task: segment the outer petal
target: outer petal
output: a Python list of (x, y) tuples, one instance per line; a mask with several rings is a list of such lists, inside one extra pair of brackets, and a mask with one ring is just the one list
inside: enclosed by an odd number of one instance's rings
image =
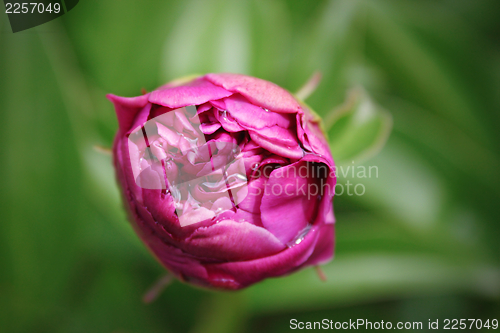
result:
[(116, 113), (118, 118), (119, 130), (123, 132), (130, 130), (136, 116), (139, 111), (145, 107), (148, 103), (149, 94), (144, 95), (130, 98), (117, 96), (112, 94), (109, 94), (105, 96), (114, 104)]
[(168, 244), (162, 240), (162, 236), (144, 222), (145, 217), (144, 213), (140, 213), (134, 210), (132, 205), (130, 209), (132, 217), (132, 224), (137, 233), (153, 253), (158, 260), (180, 279), (183, 280), (186, 275), (192, 279), (205, 280), (209, 277), (204, 266), (200, 264), (199, 260), (194, 256), (189, 255), (183, 252), (174, 246)]
[(185, 281), (187, 276), (190, 280), (205, 281), (209, 278), (206, 269), (196, 257), (187, 255), (179, 249), (161, 242), (158, 238), (150, 237), (145, 241), (155, 256), (165, 267), (182, 281)]
[(289, 92), (273, 83), (253, 77), (237, 74), (224, 73), (222, 74), (207, 74), (204, 78), (212, 83), (229, 91), (239, 93), (249, 100), (251, 103), (276, 112), (287, 113), (296, 113), (301, 112), (301, 108), (299, 104)]
[(319, 237), (313, 252), (306, 262), (303, 263), (302, 266), (309, 266), (323, 264), (327, 262), (332, 259), (334, 250), (334, 225), (330, 224), (326, 224), (321, 226), (319, 232)]
[[(272, 172), (266, 187), (260, 208), (262, 222), (265, 228), (275, 235), (278, 239), (284, 243), (290, 242), (302, 230), (309, 224), (313, 222), (318, 202), (317, 198), (321, 190), (312, 177), (303, 178), (299, 175), (306, 173), (310, 174), (309, 165), (305, 162), (299, 162), (277, 169)], [(312, 193), (312, 185), (315, 185), (315, 194)]]
[(305, 148), (327, 159), (329, 163), (333, 165), (333, 159), (330, 152), (329, 145), (323, 134), (321, 130), (318, 122), (314, 120), (312, 114), (305, 107), (305, 114), (297, 114), (297, 133), (298, 137), (303, 144)]
[(284, 129), (278, 126), (271, 127), (267, 127), (257, 131), (249, 131), (251, 139), (263, 148), (275, 154), (288, 158), (296, 160), (302, 158), (304, 153), (298, 144), (295, 136), (290, 130)]
[[(233, 95), (225, 99), (225, 105), (230, 113), (238, 122), (242, 126), (248, 129), (253, 129), (258, 130), (267, 127), (271, 127), (276, 125), (283, 128), (290, 128), (292, 124), (291, 115), (279, 113), (271, 111), (265, 111), (262, 107), (256, 106), (248, 102), (245, 98), (240, 95)], [(294, 118), (293, 122), (295, 122)]]
[(248, 193), (246, 197), (243, 201), (238, 204), (238, 208), (246, 211), (253, 214), (260, 214), (260, 207), (262, 198), (264, 194), (264, 190), (267, 179), (264, 177), (260, 177), (260, 178), (252, 180), (248, 183)]
[(200, 105), (209, 101), (218, 99), (230, 96), (232, 93), (205, 80), (197, 79), (182, 86), (173, 87), (168, 89), (158, 90), (152, 92), (149, 97), (149, 102), (172, 108), (178, 108), (190, 105)]
[(256, 226), (247, 222), (237, 222), (229, 220), (225, 220), (206, 228), (199, 228), (186, 240), (186, 244), (183, 246), (184, 250), (192, 254), (202, 257), (207, 257), (212, 259), (236, 261), (255, 259), (272, 255), (284, 249), (286, 246), (265, 229)]
[(135, 118), (132, 122), (130, 129), (124, 131), (124, 134), (128, 135), (138, 127), (143, 126), (146, 122), (150, 113), (151, 107), (152, 107), (151, 103), (147, 103), (137, 114)]
[(276, 254), (268, 257), (254, 260), (235, 262), (219, 263), (209, 264), (205, 265), (208, 275), (207, 283), (212, 286), (229, 289), (240, 289), (268, 277), (278, 276), (293, 272), (306, 262), (314, 251), (315, 246), (318, 240), (319, 232), (319, 227), (313, 227), (305, 237), (302, 242)]
[(333, 170), (333, 164), (331, 164), (327, 157), (311, 154), (307, 154), (302, 161), (305, 161), (317, 163), (321, 163), (329, 167), (329, 172), (326, 179), (321, 179), (319, 183), (322, 185), (322, 196), (321, 201), (317, 209), (317, 215), (314, 224), (320, 224), (324, 223), (328, 224), (332, 224), (336, 221), (333, 215), (333, 207), (332, 202), (335, 192), (336, 178), (335, 174)]

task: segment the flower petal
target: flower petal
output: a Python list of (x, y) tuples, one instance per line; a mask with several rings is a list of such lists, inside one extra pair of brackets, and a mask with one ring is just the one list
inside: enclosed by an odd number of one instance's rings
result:
[(207, 74), (204, 78), (209, 81), (218, 86), (220, 86), (229, 91), (239, 93), (248, 99), (251, 103), (276, 112), (285, 113), (296, 113), (301, 112), (301, 108), (299, 104), (289, 92), (275, 84), (264, 80), (253, 77), (238, 74), (224, 73), (219, 74)]
[[(277, 125), (283, 128), (290, 128), (292, 124), (291, 115), (279, 113), (271, 111), (267, 111), (263, 108), (249, 103), (245, 98), (240, 95), (233, 95), (224, 99), (227, 109), (230, 113), (238, 122), (242, 127), (259, 130), (265, 127), (269, 127)], [(296, 122), (294, 118), (292, 122)]]
[[(306, 154), (302, 160), (316, 164), (315, 175), (321, 174), (327, 178), (320, 180), (320, 184), (323, 186), (322, 191), (322, 198), (317, 210), (317, 215), (315, 223), (323, 223), (332, 224), (336, 221), (333, 215), (333, 203), (332, 203), (335, 192), (336, 176), (333, 170), (334, 166), (328, 159), (326, 156), (321, 156), (313, 154)], [(323, 167), (328, 167), (328, 171), (324, 170)]]
[(278, 155), (296, 160), (302, 158), (304, 154), (302, 148), (298, 145), (296, 137), (292, 134), (290, 130), (284, 129), (278, 126), (275, 126), (266, 128), (256, 131), (249, 130), (250, 138), (263, 148)]
[(118, 118), (119, 130), (125, 132), (131, 129), (133, 123), (136, 116), (148, 103), (149, 94), (144, 95), (136, 97), (122, 97), (111, 94), (105, 96), (114, 104), (116, 113)]
[[(265, 189), (261, 204), (261, 217), (264, 227), (276, 236), (282, 243), (287, 243), (294, 239), (308, 224), (313, 223), (318, 203), (318, 196), (321, 190), (313, 177), (311, 177), (310, 165), (306, 162), (299, 162), (274, 170), (271, 175)], [(309, 177), (301, 177), (300, 174), (308, 173)]]
[(232, 93), (203, 79), (197, 79), (185, 85), (162, 90), (157, 90), (150, 93), (149, 100), (152, 103), (172, 108), (178, 108), (191, 105), (200, 105), (209, 101), (230, 96)]
[(222, 110), (215, 110), (214, 113), (216, 118), (225, 130), (229, 132), (240, 132), (245, 130), (244, 128), (240, 126), (236, 120), (225, 110), (221, 111)]
[(221, 129), (221, 124), (219, 123), (202, 123), (200, 127), (203, 134), (208, 135), (215, 133), (220, 127)]
[(318, 227), (313, 227), (309, 232), (302, 242), (276, 254), (271, 256), (259, 259), (245, 261), (207, 264), (205, 265), (208, 275), (208, 282), (211, 286), (230, 289), (240, 289), (268, 277), (278, 276), (292, 272), (303, 265), (312, 254), (318, 238)]
[(220, 99), (222, 100), (212, 100), (211, 99), (210, 104), (217, 109), (222, 111), (227, 110), (227, 108), (224, 99)]
[(320, 227), (319, 232), (319, 236), (313, 252), (306, 262), (301, 266), (309, 266), (323, 264), (327, 262), (332, 259), (334, 250), (333, 243), (334, 245), (334, 226), (331, 224), (325, 224)]
[(263, 227), (260, 215), (260, 213), (255, 214), (253, 213), (248, 212), (242, 209), (238, 209), (236, 213), (236, 214), (231, 217), (232, 220), (238, 222), (248, 222), (254, 225), (261, 227)]
[(238, 204), (238, 208), (254, 214), (260, 214), (260, 209), (262, 197), (264, 193), (264, 188), (267, 181), (266, 177), (260, 177), (260, 178), (249, 181), (247, 188), (248, 192), (246, 197)]
[(330, 152), (329, 145), (322, 132), (320, 128), (319, 123), (313, 120), (311, 115), (306, 113), (301, 115), (299, 113), (297, 116), (297, 133), (298, 137), (303, 144), (305, 148), (323, 157), (328, 160), (329, 164), (334, 165), (333, 159)]
[(225, 220), (206, 228), (198, 228), (186, 241), (185, 251), (203, 257), (222, 260), (247, 260), (259, 258), (274, 254), (284, 249), (286, 246), (266, 230), (247, 222), (237, 222), (230, 220)]

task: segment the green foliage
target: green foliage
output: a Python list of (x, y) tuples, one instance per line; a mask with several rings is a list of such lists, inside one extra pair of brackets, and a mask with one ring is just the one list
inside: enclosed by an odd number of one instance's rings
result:
[(329, 134), (330, 147), (332, 154), (335, 158), (336, 163), (341, 165), (351, 161), (355, 161), (359, 163), (366, 160), (375, 155), (383, 148), (388, 138), (392, 128), (392, 118), (390, 114), (373, 103), (364, 91), (360, 89), (356, 89), (351, 92), (345, 105), (336, 109), (325, 115), (324, 120), (326, 129)]
[[(368, 318), (397, 321), (443, 318), (498, 318), (500, 291), (499, 240), (500, 192), (500, 134), (498, 9), (494, 0), (466, 1), (325, 0), (321, 1), (272, 0), (210, 1), (82, 1), (64, 17), (25, 32), (11, 34), (4, 15), (0, 15), (0, 175), (0, 332), (288, 332), (290, 319), (307, 320)], [(174, 281), (153, 305), (142, 305), (141, 296), (164, 271), (140, 243), (126, 221), (109, 156), (99, 153), (93, 146), (110, 147), (117, 125), (112, 105), (103, 97), (107, 93), (130, 96), (140, 94), (140, 88), (152, 89), (173, 78), (196, 72), (235, 71), (262, 77), (295, 92), (316, 69), (322, 73), (323, 81), (306, 102), (325, 119), (336, 164), (350, 170), (339, 175), (339, 184), (364, 184), (364, 196), (343, 194), (335, 197), (336, 229), (336, 259), (323, 267), (329, 281), (321, 282), (312, 269), (262, 283), (235, 294), (203, 291)], [(377, 175), (367, 179), (358, 174), (359, 167), (377, 167)], [(346, 92), (354, 90), (344, 104)]]

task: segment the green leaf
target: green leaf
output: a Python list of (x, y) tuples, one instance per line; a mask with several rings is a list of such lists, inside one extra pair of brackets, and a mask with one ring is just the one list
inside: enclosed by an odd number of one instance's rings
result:
[(359, 163), (377, 154), (385, 144), (388, 138), (392, 128), (392, 118), (389, 113), (374, 103), (372, 101), (364, 90), (357, 88), (351, 91), (345, 104), (329, 113), (325, 117), (325, 127), (329, 135), (330, 147), (336, 163), (341, 164), (349, 163), (352, 161)]
[(248, 12), (248, 1), (226, 3), (222, 1), (213, 1), (193, 0), (186, 3), (164, 45), (163, 67), (165, 79), (169, 80), (192, 73), (220, 72), (225, 71), (244, 73), (248, 73), (250, 64), (250, 22)]
[[(447, 60), (443, 61), (418, 38), (405, 27), (396, 21), (402, 12), (395, 11), (388, 1), (376, 1), (366, 2), (369, 18), (367, 22), (367, 45), (371, 48), (370, 57), (382, 67), (387, 74), (393, 76), (394, 83), (402, 95), (409, 99), (414, 99), (420, 105), (435, 112), (455, 124), (465, 129), (468, 134), (485, 143), (492, 141), (488, 134), (482, 127), (482, 122), (479, 116), (482, 112), (477, 112), (471, 98), (469, 89), (460, 86), (460, 81), (455, 74), (448, 68)], [(462, 37), (462, 35), (454, 25), (454, 33)], [(473, 47), (466, 44), (465, 49)], [(419, 7), (414, 5), (415, 10)]]
[(290, 46), (290, 33), (289, 16), (282, 1), (249, 0), (232, 2), (219, 1), (192, 0), (184, 3), (174, 21), (173, 28), (165, 40), (162, 65), (163, 69), (163, 76), (166, 81), (191, 73), (228, 72), (247, 74), (274, 81), (285, 81), (284, 77), (287, 70)]
[(353, 0), (333, 0), (319, 4), (314, 15), (298, 32), (294, 42), (294, 46), (291, 51), (287, 85), (293, 85), (295, 90), (301, 86), (313, 72), (318, 71), (322, 73), (323, 77), (322, 81), (314, 95), (308, 101), (320, 114), (324, 114), (321, 110), (326, 110), (342, 101), (346, 85), (344, 69), (347, 65), (358, 60), (360, 33), (354, 28), (360, 13), (360, 2)]
[(2, 162), (0, 168), (1, 179), (0, 208), (0, 254), (0, 288), (7, 287), (0, 300), (0, 307), (5, 310), (5, 318), (12, 324), (5, 330), (13, 332), (32, 331), (58, 312), (64, 297), (64, 286), (70, 275), (79, 242), (78, 235), (85, 220), (81, 212), (84, 202), (81, 179), (75, 176), (81, 172), (71, 120), (66, 114), (55, 75), (45, 54), (40, 35), (56, 35), (51, 33), (41, 34), (39, 29), (51, 29), (50, 23), (30, 31), (17, 33), (2, 33), (0, 47), (0, 101), (1, 127), (0, 134)]

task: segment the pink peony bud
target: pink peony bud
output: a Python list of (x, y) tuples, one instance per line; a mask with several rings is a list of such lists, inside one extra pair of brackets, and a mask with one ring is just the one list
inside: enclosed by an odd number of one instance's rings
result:
[(332, 258), (334, 237), (333, 199), (335, 182), (334, 165), (327, 142), (319, 126), (319, 121), (308, 108), (285, 90), (270, 82), (248, 76), (232, 74), (210, 74), (185, 82), (173, 82), (142, 96), (130, 98), (107, 95), (115, 105), (119, 126), (113, 149), (116, 172), (135, 230), (161, 263), (181, 280), (203, 286), (227, 289), (240, 289), (266, 278), (287, 274), (303, 267), (325, 263)]

